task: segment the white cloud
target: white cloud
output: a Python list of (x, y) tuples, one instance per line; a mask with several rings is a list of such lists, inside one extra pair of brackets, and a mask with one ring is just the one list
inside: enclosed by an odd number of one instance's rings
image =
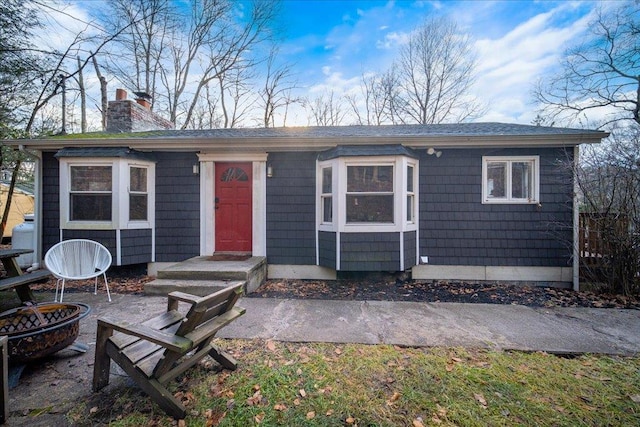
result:
[(385, 33), (383, 40), (377, 40), (375, 45), (377, 49), (395, 49), (399, 46), (407, 43), (411, 34), (403, 32), (394, 32)]
[(564, 4), (547, 12), (538, 14), (517, 26), (500, 38), (494, 39), (485, 38), (477, 41), (475, 45), (478, 53), (478, 77), (474, 92), (478, 98), (488, 102), (490, 109), (481, 120), (493, 120), (500, 117), (529, 124), (535, 115), (530, 94), (534, 83), (546, 73), (558, 65), (566, 47), (578, 41), (579, 37), (583, 35), (591, 18), (591, 14), (586, 14), (568, 24), (564, 25), (558, 23), (559, 16), (564, 14), (572, 6)]

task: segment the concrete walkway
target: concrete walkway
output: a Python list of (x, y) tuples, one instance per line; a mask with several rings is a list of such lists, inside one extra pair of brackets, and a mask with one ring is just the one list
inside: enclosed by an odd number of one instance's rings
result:
[(533, 308), (515, 305), (357, 301), (287, 300), (246, 298), (238, 303), (248, 310), (244, 316), (222, 330), (219, 336), (231, 338), (259, 338), (283, 341), (379, 344), (392, 344), (406, 346), (453, 346), (562, 353), (597, 353), (631, 355), (640, 353), (640, 310), (575, 308)]
[[(640, 310), (569, 308), (533, 308), (511, 305), (353, 301), (292, 300), (244, 298), (237, 304), (247, 308), (247, 313), (218, 333), (221, 338), (271, 339), (283, 341), (379, 344), (393, 344), (405, 346), (454, 346), (562, 353), (599, 353), (619, 355), (635, 355), (640, 353)], [(86, 400), (92, 395), (91, 384), (95, 346), (96, 318), (104, 316), (136, 322), (166, 310), (166, 297), (158, 297), (112, 294), (113, 302), (108, 304), (105, 294), (74, 293), (66, 292), (65, 301), (86, 303), (92, 307), (92, 312), (80, 322), (80, 341), (89, 345), (88, 353), (79, 354), (66, 348), (40, 363), (29, 365), (25, 370), (18, 385), (10, 390), (9, 425), (41, 426), (66, 425), (64, 415), (75, 402)], [(128, 380), (113, 363), (110, 389)], [(45, 413), (34, 418), (28, 413), (48, 407)], [(39, 299), (45, 301), (53, 299), (39, 294)]]

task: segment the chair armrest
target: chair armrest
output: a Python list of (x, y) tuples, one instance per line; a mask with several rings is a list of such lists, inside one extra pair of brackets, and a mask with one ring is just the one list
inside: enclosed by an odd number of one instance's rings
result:
[(177, 300), (183, 302), (192, 303), (192, 304), (196, 302), (200, 299), (202, 298), (202, 297), (187, 293), (178, 291), (173, 291), (168, 294), (168, 298), (171, 299)]
[(230, 310), (208, 321), (201, 325), (193, 331), (185, 335), (197, 345), (204, 340), (215, 335), (218, 331), (239, 317), (246, 313), (246, 309), (236, 306)]
[(171, 351), (178, 352), (184, 352), (193, 347), (193, 342), (189, 339), (183, 337), (168, 333), (140, 324), (135, 324), (123, 321), (114, 321), (109, 319), (101, 318), (98, 321), (98, 334), (101, 334), (100, 329), (108, 329), (117, 331), (125, 334), (134, 336), (161, 346)]

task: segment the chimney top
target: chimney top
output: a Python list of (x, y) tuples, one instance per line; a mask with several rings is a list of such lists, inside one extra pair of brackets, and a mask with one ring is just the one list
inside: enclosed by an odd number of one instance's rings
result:
[(151, 101), (151, 95), (147, 93), (142, 91), (134, 92), (134, 94), (140, 99)]
[(116, 89), (116, 100), (126, 100), (127, 98), (127, 93), (125, 89), (119, 89)]

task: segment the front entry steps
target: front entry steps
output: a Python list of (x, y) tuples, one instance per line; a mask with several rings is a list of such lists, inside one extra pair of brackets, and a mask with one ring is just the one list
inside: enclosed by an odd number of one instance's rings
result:
[(244, 290), (245, 294), (253, 292), (267, 279), (267, 268), (266, 257), (250, 257), (244, 260), (222, 261), (213, 261), (209, 256), (200, 256), (177, 263), (159, 271), (156, 279), (145, 284), (144, 291), (146, 295), (165, 295), (173, 291), (181, 291), (200, 296), (204, 296), (223, 288), (234, 285), (240, 282), (244, 282)]

